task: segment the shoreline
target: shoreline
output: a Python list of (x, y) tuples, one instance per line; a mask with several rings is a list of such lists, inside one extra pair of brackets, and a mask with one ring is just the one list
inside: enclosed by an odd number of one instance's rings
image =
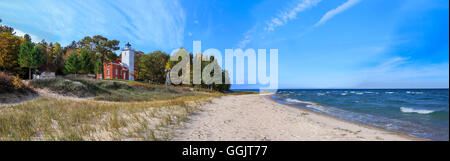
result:
[(252, 95), (224, 96), (220, 98), (214, 99), (210, 103), (200, 107), (198, 112), (194, 113), (187, 122), (183, 123), (180, 127), (175, 130), (172, 140), (187, 141), (288, 141), (426, 141), (426, 139), (416, 137), (396, 132), (389, 131), (379, 128), (356, 123), (294, 106), (280, 103), (272, 99), (272, 94), (256, 94)]
[(265, 97), (277, 103), (284, 105), (286, 105), (299, 110), (302, 110), (317, 114), (317, 115), (321, 115), (321, 116), (330, 118), (331, 119), (335, 119), (335, 120), (344, 122), (357, 125), (358, 126), (363, 126), (363, 127), (372, 129), (377, 130), (384, 131), (388, 133), (393, 133), (391, 134), (397, 135), (401, 137), (406, 137), (404, 138), (410, 139), (414, 141), (432, 141), (427, 139), (418, 137), (417, 136), (413, 136), (406, 134), (400, 132), (390, 131), (389, 130), (373, 126), (360, 123), (347, 120), (337, 117), (323, 113), (320, 113), (306, 108), (295, 106), (297, 105), (285, 104), (281, 103), (276, 100), (272, 97), (274, 95), (272, 94)]

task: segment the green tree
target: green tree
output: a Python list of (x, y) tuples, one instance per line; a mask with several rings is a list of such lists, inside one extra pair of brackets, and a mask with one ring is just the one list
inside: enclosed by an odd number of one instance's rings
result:
[(159, 51), (154, 52), (146, 55), (142, 55), (139, 60), (138, 65), (139, 68), (138, 79), (143, 80), (149, 80), (153, 82), (154, 83), (161, 83), (161, 84), (165, 82), (165, 76), (166, 76), (165, 72), (166, 64), (169, 59), (169, 55), (163, 52)]
[(104, 72), (102, 70), (103, 66), (102, 68), (103, 65), (100, 59), (97, 59), (95, 66), (95, 69), (94, 70), (96, 74), (100, 74)]
[(41, 66), (43, 62), (42, 57), (42, 53), (41, 49), (39, 49), (38, 45), (36, 48), (32, 42), (28, 41), (26, 41), (21, 45), (19, 53), (19, 63), (21, 67), (25, 67), (29, 69), (29, 79), (31, 79), (31, 70), (37, 68)]
[[(134, 54), (134, 61), (135, 61), (134, 65), (134, 69), (135, 73), (134, 74), (134, 78), (137, 80), (141, 80), (142, 82), (142, 79), (139, 79), (140, 68), (139, 65), (140, 58), (144, 55), (145, 55), (145, 53), (141, 51), (135, 51)], [(120, 54), (119, 57), (121, 56)]]
[(93, 70), (93, 66), (91, 57), (89, 51), (85, 49), (81, 49), (80, 54), (81, 52), (80, 59), (80, 73), (89, 74)]
[(24, 38), (26, 41), (30, 41), (31, 43), (31, 39), (32, 40), (30, 35), (29, 34), (25, 34), (24, 37)]
[[(91, 37), (87, 36), (78, 42), (79, 46), (79, 47), (84, 48), (89, 50), (93, 53), (96, 53), (96, 57), (100, 59), (102, 64), (107, 63), (108, 63), (117, 59), (117, 55), (113, 52), (121, 48), (118, 47), (118, 46), (120, 42), (117, 40), (108, 40), (107, 38), (100, 35), (98, 35)], [(104, 78), (104, 74), (105, 73), (101, 72), (102, 76), (102, 80)], [(103, 64), (101, 67), (101, 71), (103, 71)]]
[(76, 74), (80, 71), (81, 67), (81, 63), (80, 61), (79, 54), (75, 52), (68, 56), (68, 57), (65, 63), (65, 73), (68, 74)]

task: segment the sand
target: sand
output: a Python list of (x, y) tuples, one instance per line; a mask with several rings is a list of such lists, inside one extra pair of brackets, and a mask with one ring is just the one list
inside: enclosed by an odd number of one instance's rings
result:
[(180, 128), (176, 129), (172, 140), (191, 141), (397, 141), (424, 140), (422, 139), (380, 129), (359, 124), (332, 117), (327, 115), (316, 113), (308, 110), (279, 103), (274, 101), (267, 95), (234, 95), (232, 96), (227, 96), (217, 99), (213, 99), (211, 104), (207, 104), (201, 107), (199, 112), (193, 115), (188, 122), (184, 123)]

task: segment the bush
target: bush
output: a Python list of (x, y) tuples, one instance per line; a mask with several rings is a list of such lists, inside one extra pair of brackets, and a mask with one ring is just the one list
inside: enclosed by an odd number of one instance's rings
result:
[(30, 85), (36, 88), (46, 88), (52, 91), (66, 96), (87, 97), (94, 96), (95, 94), (96, 93), (92, 93), (89, 87), (82, 83), (77, 81), (73, 81), (68, 79), (57, 78), (54, 78), (50, 79), (43, 79), (31, 80)]
[(30, 88), (22, 83), (22, 81), (19, 77), (11, 76), (7, 74), (4, 72), (0, 71), (0, 94), (7, 93), (20, 93), (24, 94), (29, 93), (34, 93), (34, 91)]
[(166, 100), (172, 99), (183, 96), (191, 96), (202, 95), (198, 92), (196, 92), (187, 88), (183, 88), (160, 86), (133, 81), (100, 80), (92, 79), (70, 79), (55, 78), (51, 79), (34, 80), (29, 83), (36, 88), (46, 88), (61, 95), (81, 97), (94, 97), (95, 100), (112, 101), (118, 102), (139, 101)]

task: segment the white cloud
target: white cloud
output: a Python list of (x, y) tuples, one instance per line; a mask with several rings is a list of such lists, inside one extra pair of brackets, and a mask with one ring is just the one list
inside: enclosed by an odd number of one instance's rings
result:
[(243, 34), (244, 38), (244, 39), (239, 42), (237, 46), (240, 48), (245, 48), (248, 43), (250, 43), (252, 38), (253, 38), (252, 36), (256, 29), (256, 25), (251, 29), (247, 31), (247, 32)]
[(200, 22), (197, 20), (195, 20), (194, 23), (197, 24)]
[[(287, 7), (285, 10), (281, 11), (275, 16), (265, 23), (264, 32), (268, 33), (275, 30), (275, 28), (286, 24), (291, 20), (295, 19), (297, 16), (297, 14), (309, 8), (316, 6), (322, 0), (300, 0), (292, 6)], [(244, 38), (244, 39), (239, 42), (238, 42), (237, 46), (240, 48), (245, 48), (247, 44), (249, 44), (252, 40), (257, 29), (257, 25), (255, 25), (255, 26), (243, 34)]]
[(127, 0), (107, 1), (71, 1), (49, 0), (46, 1), (37, 0), (24, 3), (21, 1), (0, 1), (0, 16), (4, 21), (8, 21), (14, 27), (20, 26), (21, 29), (33, 28), (34, 34), (49, 41), (58, 41), (64, 45), (69, 43), (73, 40), (78, 40), (86, 36), (91, 36), (99, 34), (109, 38), (141, 45), (163, 48), (176, 48), (182, 46), (184, 39), (185, 15), (181, 5), (178, 1), (153, 0), (155, 1), (137, 0), (131, 2)]
[(329, 11), (314, 25), (315, 27), (319, 26), (323, 24), (327, 21), (332, 18), (336, 15), (348, 9), (361, 1), (362, 0), (348, 0), (348, 1), (334, 9)]
[(266, 27), (265, 30), (269, 32), (274, 30), (276, 27), (284, 25), (290, 21), (291, 20), (295, 19), (297, 16), (297, 14), (309, 8), (316, 6), (321, 0), (302, 0), (294, 6), (290, 8), (280, 12), (277, 16), (273, 18), (268, 22)]
[(421, 64), (416, 62), (410, 61), (409, 62), (410, 58), (404, 57), (395, 57), (388, 59), (376, 66), (368, 69), (357, 72), (362, 76), (360, 86), (364, 88), (374, 88), (385, 87), (389, 88), (393, 87), (400, 88), (435, 88), (443, 85), (441, 84), (436, 84), (436, 79), (445, 79), (448, 83), (449, 75), (449, 66), (448, 62), (446, 63), (430, 64)]
[(24, 37), (25, 34), (31, 35), (30, 36), (33, 42), (40, 42), (41, 40), (40, 38), (33, 34), (27, 33), (26, 33), (16, 28), (14, 29), (15, 35), (22, 37)]

